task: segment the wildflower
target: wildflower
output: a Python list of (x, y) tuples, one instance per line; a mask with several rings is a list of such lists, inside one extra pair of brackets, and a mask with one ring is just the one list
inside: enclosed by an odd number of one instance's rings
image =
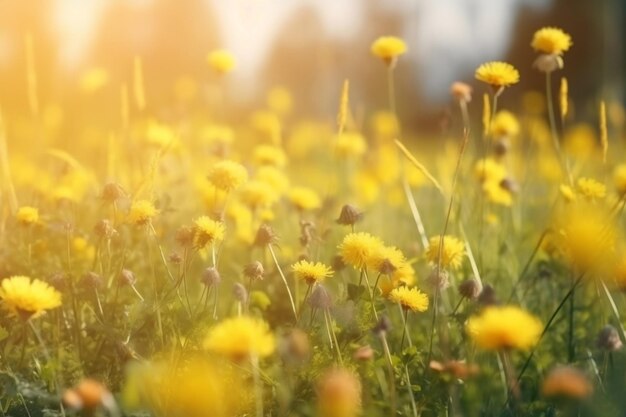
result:
[(554, 55), (561, 55), (571, 47), (572, 43), (570, 35), (558, 28), (550, 27), (545, 27), (535, 32), (531, 44), (532, 48), (539, 52)]
[(280, 115), (284, 115), (288, 114), (292, 110), (293, 104), (293, 100), (292, 96), (290, 92), (287, 88), (281, 86), (277, 86), (272, 88), (267, 94), (266, 103), (270, 109)]
[(436, 265), (440, 264), (441, 268), (455, 270), (460, 268), (465, 252), (465, 244), (454, 236), (447, 235), (443, 237), (443, 244), (440, 252), (441, 237), (439, 236), (432, 237), (429, 242), (429, 246), (426, 252), (426, 257), (431, 264)]
[(368, 233), (360, 232), (356, 233), (351, 233), (345, 236), (342, 242), (338, 247), (341, 256), (344, 263), (352, 266), (356, 269), (360, 269), (365, 267), (371, 259), (372, 256), (383, 246), (383, 242), (378, 238), (373, 236)]
[(495, 61), (485, 63), (478, 67), (475, 74), (475, 78), (490, 85), (495, 88), (501, 88), (510, 86), (519, 82), (519, 72), (512, 65), (505, 62)]
[(207, 58), (208, 63), (212, 69), (216, 72), (221, 75), (230, 72), (234, 69), (236, 65), (236, 61), (233, 55), (229, 51), (222, 49), (212, 51)]
[(606, 325), (599, 333), (596, 341), (596, 345), (600, 348), (609, 351), (615, 351), (619, 350), (624, 346), (616, 329), (616, 328), (610, 325)]
[(128, 217), (128, 222), (139, 226), (144, 225), (150, 222), (152, 218), (156, 216), (159, 212), (155, 207), (153, 203), (147, 200), (136, 200), (131, 204), (130, 211)]
[(384, 36), (376, 39), (371, 46), (371, 53), (375, 56), (381, 59), (388, 65), (392, 65), (399, 56), (407, 52), (407, 48), (406, 43), (400, 38), (393, 36)]
[(258, 246), (265, 246), (277, 242), (277, 237), (272, 228), (268, 225), (262, 224), (257, 231), (256, 238), (255, 236), (254, 244)]
[(255, 173), (255, 179), (259, 181), (267, 184), (273, 189), (275, 194), (282, 194), (289, 189), (289, 180), (285, 173), (276, 167), (268, 165), (265, 165), (258, 168)]
[(313, 210), (321, 207), (321, 201), (317, 193), (313, 190), (308, 188), (302, 187), (293, 187), (290, 191), (288, 196), (291, 203), (298, 209), (304, 211)]
[(225, 319), (212, 328), (206, 338), (204, 344), (205, 348), (211, 351), (228, 357), (234, 361), (240, 361), (246, 358), (255, 356), (261, 358), (271, 355), (275, 349), (275, 339), (269, 328), (268, 324), (261, 319), (245, 316)]
[(618, 193), (622, 196), (626, 194), (626, 164), (621, 164), (616, 166), (613, 172), (613, 182), (616, 189)]
[(319, 417), (354, 417), (358, 415), (361, 409), (361, 384), (357, 377), (349, 371), (344, 369), (334, 369), (327, 372), (318, 380), (317, 387), (317, 408)]
[(279, 196), (270, 184), (257, 180), (253, 180), (246, 183), (241, 190), (241, 201), (252, 209), (263, 208), (269, 207), (278, 200)]
[(519, 349), (526, 350), (533, 346), (538, 342), (542, 329), (542, 324), (538, 319), (520, 308), (513, 306), (491, 306), (486, 308), (478, 315), (472, 316), (466, 324), (466, 329), (468, 333), (478, 346), (484, 349), (490, 350), (509, 349)]
[(454, 82), (450, 88), (450, 93), (455, 99), (459, 101), (463, 101), (467, 103), (471, 101), (472, 87), (466, 83), (460, 82)]
[(244, 276), (252, 280), (263, 280), (264, 270), (263, 266), (260, 261), (255, 261), (245, 266), (244, 271)]
[(577, 188), (580, 194), (588, 200), (592, 201), (599, 200), (603, 199), (606, 195), (606, 189), (605, 185), (591, 178), (580, 178), (577, 182)]
[(549, 372), (542, 384), (541, 393), (546, 397), (556, 397), (574, 399), (583, 399), (589, 397), (593, 391), (593, 387), (584, 374), (579, 370), (570, 366), (558, 366)]
[(196, 248), (203, 248), (208, 244), (217, 241), (223, 240), (225, 229), (222, 222), (216, 221), (207, 216), (201, 216), (194, 221), (194, 244)]
[(506, 110), (502, 110), (497, 113), (494, 118), (491, 122), (490, 128), (492, 136), (496, 138), (505, 137), (514, 137), (518, 135), (520, 130), (520, 126), (519, 122), (514, 114)]
[(574, 190), (570, 186), (565, 184), (561, 184), (559, 187), (559, 191), (561, 195), (566, 202), (570, 203), (576, 200), (576, 195)]
[(229, 160), (225, 160), (216, 163), (211, 169), (208, 175), (208, 178), (215, 187), (226, 192), (232, 191), (242, 185), (247, 179), (248, 175), (246, 169), (238, 163)]
[(31, 280), (31, 278), (26, 276), (13, 276), (3, 280), (0, 285), (0, 299), (2, 299), (4, 308), (13, 314), (24, 319), (35, 318), (41, 315), (47, 310), (53, 309), (61, 305), (61, 294), (55, 289), (44, 282), (37, 279)]
[(423, 312), (427, 310), (429, 303), (428, 296), (416, 288), (409, 288), (402, 286), (392, 290), (389, 294), (390, 301), (400, 304), (403, 309), (415, 312)]
[(332, 269), (328, 266), (320, 262), (313, 262), (302, 260), (291, 266), (292, 270), (297, 278), (305, 281), (309, 286), (322, 281), (331, 276), (333, 273)]
[(335, 149), (338, 156), (342, 158), (358, 157), (363, 155), (367, 149), (367, 144), (364, 137), (360, 133), (354, 132), (344, 132), (336, 138)]
[(285, 166), (287, 162), (287, 157), (284, 151), (281, 147), (274, 145), (263, 144), (255, 147), (253, 151), (253, 159), (256, 164), (260, 166), (272, 166), (277, 168), (281, 168)]
[(112, 182), (109, 183), (105, 184), (102, 190), (101, 196), (102, 200), (107, 201), (105, 202), (113, 203), (126, 195), (123, 189), (119, 184)]
[(113, 226), (112, 222), (107, 219), (101, 219), (94, 227), (94, 231), (97, 236), (102, 239), (110, 239), (118, 233)]
[(35, 224), (39, 221), (39, 211), (37, 208), (29, 206), (21, 206), (17, 211), (15, 216), (19, 224), (26, 226), (30, 225)]

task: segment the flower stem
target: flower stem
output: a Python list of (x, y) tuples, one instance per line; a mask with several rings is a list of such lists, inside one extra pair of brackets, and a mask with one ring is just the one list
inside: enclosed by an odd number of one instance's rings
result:
[(272, 244), (267, 244), (268, 248), (277, 269), (279, 273), (287, 291), (290, 301), (295, 320), (298, 321), (298, 316), (294, 300), (286, 278), (279, 264), (273, 248)]

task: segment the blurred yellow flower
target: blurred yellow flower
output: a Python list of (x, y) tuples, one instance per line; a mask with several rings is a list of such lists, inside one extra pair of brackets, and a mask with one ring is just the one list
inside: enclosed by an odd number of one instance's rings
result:
[(289, 90), (284, 87), (279, 86), (271, 88), (267, 95), (267, 104), (270, 109), (280, 115), (285, 115), (291, 112), (293, 105), (293, 99), (291, 94)]
[(593, 385), (588, 379), (582, 371), (570, 366), (557, 366), (548, 373), (543, 382), (541, 388), (541, 393), (546, 397), (552, 398), (557, 397), (562, 399), (565, 398), (580, 400), (587, 398), (593, 393)]
[(486, 83), (496, 88), (507, 87), (519, 82), (519, 72), (509, 63), (498, 61), (492, 61), (480, 65), (476, 71), (475, 76), (478, 80)]
[(33, 207), (29, 206), (23, 206), (18, 209), (15, 217), (19, 224), (26, 226), (38, 223), (39, 219), (39, 212), (38, 208)]
[(358, 232), (356, 233), (351, 233), (345, 236), (342, 242), (338, 247), (343, 262), (359, 270), (367, 266), (371, 261), (373, 256), (378, 253), (383, 244), (382, 240), (367, 233), (363, 232)]
[(201, 216), (194, 221), (194, 246), (200, 249), (213, 242), (223, 240), (225, 231), (225, 228), (222, 222), (216, 221), (207, 216)]
[(338, 156), (342, 158), (358, 157), (363, 155), (367, 149), (367, 143), (364, 137), (359, 132), (344, 132), (336, 138), (335, 149)]
[(274, 352), (276, 345), (274, 336), (271, 332), (267, 323), (261, 319), (247, 316), (238, 316), (240, 317), (229, 318), (221, 321), (210, 330), (204, 342), (204, 347), (210, 351), (229, 357), (232, 361), (241, 361), (251, 357), (256, 357), (261, 358), (269, 356)]
[(229, 51), (222, 49), (218, 49), (210, 52), (207, 58), (207, 62), (212, 69), (219, 74), (225, 74), (232, 71), (236, 66), (236, 61), (234, 56)]
[(226, 192), (234, 190), (246, 182), (248, 175), (247, 170), (240, 164), (236, 162), (228, 160), (223, 160), (214, 164), (209, 173), (208, 178), (215, 187)]
[(377, 57), (380, 58), (388, 64), (390, 64), (393, 60), (407, 51), (406, 43), (400, 38), (393, 36), (383, 36), (376, 39), (371, 46), (371, 53)]
[(580, 178), (577, 182), (577, 189), (580, 194), (585, 198), (590, 201), (600, 200), (605, 198), (606, 194), (606, 186), (594, 179), (590, 178)]
[(532, 48), (539, 52), (547, 54), (560, 55), (571, 47), (572, 43), (570, 35), (558, 28), (552, 27), (545, 27), (535, 32), (531, 44)]
[(263, 144), (255, 147), (253, 151), (253, 159), (256, 164), (262, 166), (273, 166), (279, 168), (285, 167), (287, 161), (287, 157), (285, 153), (282, 148), (278, 146), (272, 145)]
[(361, 384), (356, 375), (349, 371), (344, 369), (333, 369), (324, 373), (317, 383), (317, 417), (355, 417), (359, 415), (361, 411)]
[(506, 110), (502, 110), (497, 113), (491, 123), (490, 127), (491, 133), (494, 138), (507, 137), (514, 137), (518, 135), (520, 130), (520, 125), (518, 120), (516, 116), (512, 113)]
[(468, 334), (479, 347), (488, 350), (516, 349), (527, 350), (535, 345), (538, 341), (542, 331), (542, 324), (537, 318), (516, 306), (493, 306), (485, 308), (480, 314), (471, 317), (466, 324), (466, 329)]
[(574, 190), (570, 186), (565, 184), (561, 184), (559, 187), (559, 191), (564, 200), (569, 203), (575, 201), (576, 199), (576, 194)]
[(305, 211), (317, 209), (317, 208), (321, 207), (321, 200), (317, 192), (312, 189), (304, 187), (293, 187), (288, 194), (289, 201), (299, 210)]
[(128, 222), (137, 225), (144, 225), (150, 222), (159, 212), (155, 207), (153, 203), (147, 200), (137, 200), (132, 202), (128, 216)]
[(2, 280), (0, 287), (0, 298), (3, 302), (3, 307), (16, 316), (26, 319), (38, 317), (46, 311), (61, 306), (61, 294), (55, 289), (42, 281), (25, 276), (13, 276)]
[(333, 275), (332, 269), (328, 266), (320, 262), (313, 262), (302, 260), (290, 266), (296, 278), (305, 281), (308, 285), (312, 285), (318, 282), (320, 282)]
[(100, 89), (106, 85), (109, 80), (109, 76), (108, 72), (105, 68), (99, 67), (95, 67), (88, 70), (81, 76), (80, 81), (80, 88), (83, 92), (88, 93), (92, 93)]
[(440, 253), (441, 236), (435, 236), (429, 239), (429, 246), (425, 254), (428, 261), (433, 265), (437, 265), (440, 260), (442, 269), (456, 270), (460, 268), (465, 254), (465, 247), (463, 242), (454, 236), (446, 235), (443, 239), (443, 246)]
[(265, 182), (257, 180), (251, 180), (242, 186), (240, 193), (240, 197), (242, 202), (254, 210), (258, 208), (266, 208), (270, 206), (278, 200), (279, 196), (273, 188), (272, 186)]
[(389, 293), (388, 297), (390, 301), (400, 304), (403, 309), (415, 312), (423, 312), (427, 310), (429, 304), (429, 300), (427, 295), (416, 288), (409, 288), (405, 286), (401, 286), (394, 289)]
[(268, 165), (266, 166), (262, 166), (257, 169), (255, 175), (255, 179), (265, 183), (272, 187), (275, 192), (279, 194), (284, 194), (289, 188), (290, 182), (288, 177), (284, 172), (277, 168), (273, 166)]

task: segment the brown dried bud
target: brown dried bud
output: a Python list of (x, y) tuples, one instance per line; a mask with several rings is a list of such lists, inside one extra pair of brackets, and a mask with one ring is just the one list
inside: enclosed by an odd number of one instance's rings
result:
[(101, 219), (94, 227), (94, 231), (97, 236), (102, 239), (110, 239), (118, 233), (114, 228), (111, 221), (107, 219)]
[(98, 274), (94, 272), (86, 272), (88, 273), (84, 274), (81, 280), (82, 284), (90, 288), (97, 289), (103, 286), (103, 278)]
[(362, 219), (363, 213), (359, 211), (357, 207), (349, 204), (345, 204), (341, 209), (339, 217), (336, 221), (338, 224), (345, 225), (353, 225)]
[(479, 281), (474, 278), (470, 278), (462, 282), (459, 286), (458, 290), (460, 295), (468, 299), (473, 300), (477, 299), (481, 293), (482, 287)]
[(379, 320), (372, 330), (376, 335), (381, 336), (387, 333), (391, 330), (392, 327), (390, 319), (386, 316), (384, 315), (379, 318)]
[(127, 269), (122, 269), (118, 278), (118, 282), (123, 285), (128, 285), (133, 286), (136, 282), (136, 278), (133, 272)]
[(438, 268), (434, 268), (431, 272), (428, 277), (428, 283), (434, 288), (439, 288), (439, 290), (444, 290), (449, 287), (449, 276), (447, 271)]
[(176, 232), (175, 239), (181, 246), (186, 247), (192, 246), (194, 237), (194, 228), (187, 226), (181, 226)]
[(264, 273), (264, 268), (260, 261), (255, 261), (247, 265), (246, 265), (243, 272), (245, 277), (254, 280), (262, 280)]
[(471, 101), (472, 87), (466, 83), (460, 82), (453, 82), (450, 88), (450, 93), (456, 100), (460, 101), (469, 102)]
[(344, 262), (342, 257), (340, 255), (336, 255), (333, 259), (331, 265), (333, 270), (337, 272), (343, 270), (346, 266), (345, 262)]
[(354, 353), (353, 358), (358, 361), (367, 361), (371, 360), (374, 356), (374, 352), (372, 348), (368, 345), (366, 345), (358, 348)]
[(207, 286), (218, 285), (221, 281), (221, 276), (218, 270), (214, 267), (207, 267), (203, 272), (201, 278), (201, 282), (205, 284)]
[(519, 186), (517, 182), (514, 179), (510, 178), (505, 178), (499, 183), (500, 187), (514, 194), (518, 192), (519, 190)]
[(259, 246), (266, 246), (272, 244), (276, 242), (277, 238), (271, 226), (263, 224), (259, 227), (254, 241), (254, 245)]
[(301, 232), (299, 240), (300, 240), (300, 244), (304, 247), (308, 246), (313, 239), (313, 232), (315, 227), (313, 223), (309, 221), (300, 221), (300, 228)]
[(561, 56), (552, 54), (542, 54), (537, 57), (533, 63), (533, 67), (540, 71), (545, 73), (549, 73), (559, 69), (562, 69), (564, 65), (564, 62)]
[(57, 272), (50, 275), (47, 280), (49, 284), (59, 291), (62, 291), (66, 286), (68, 276), (63, 272)]
[(308, 303), (312, 308), (323, 309), (327, 309), (333, 306), (332, 299), (330, 295), (326, 289), (320, 284), (318, 284), (311, 293), (308, 299)]
[(494, 289), (491, 285), (487, 284), (483, 288), (478, 298), (478, 302), (483, 305), (486, 306), (498, 304), (497, 297)]
[(507, 138), (499, 138), (494, 144), (494, 149), (493, 147), (494, 154), (498, 157), (502, 157), (508, 153), (510, 149), (510, 144)]
[(235, 283), (233, 287), (233, 294), (236, 300), (242, 303), (242, 304), (246, 304), (248, 299), (248, 293), (246, 289), (243, 285), (239, 283)]
[(600, 332), (597, 339), (596, 343), (599, 348), (609, 351), (616, 351), (622, 348), (623, 344), (619, 336), (618, 332), (614, 327), (610, 325), (606, 325)]
[(168, 260), (168, 261), (174, 264), (179, 264), (181, 261), (182, 263), (182, 258), (177, 252), (173, 252), (169, 255)]
[(105, 201), (112, 203), (125, 196), (125, 193), (123, 189), (120, 185), (116, 183), (111, 182), (106, 184), (105, 184), (102, 191), (101, 198)]

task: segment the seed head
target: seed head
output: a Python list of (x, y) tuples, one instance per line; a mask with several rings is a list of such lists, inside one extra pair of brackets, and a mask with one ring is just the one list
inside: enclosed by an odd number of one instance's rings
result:
[(254, 245), (259, 246), (266, 246), (274, 243), (277, 241), (277, 237), (273, 231), (272, 227), (264, 224), (259, 227), (254, 241)]
[(255, 261), (245, 266), (244, 271), (244, 276), (250, 279), (255, 280), (263, 280), (264, 268), (260, 261)]
[(118, 278), (119, 283), (123, 285), (134, 285), (136, 282), (136, 278), (133, 272), (127, 269), (122, 269)]
[(460, 295), (468, 299), (473, 300), (477, 299), (481, 293), (482, 287), (478, 280), (474, 278), (470, 278), (462, 282), (459, 286), (458, 290)]
[(218, 285), (221, 281), (221, 277), (219, 271), (214, 267), (207, 267), (203, 272), (201, 278), (201, 282), (203, 283), (207, 286)]

